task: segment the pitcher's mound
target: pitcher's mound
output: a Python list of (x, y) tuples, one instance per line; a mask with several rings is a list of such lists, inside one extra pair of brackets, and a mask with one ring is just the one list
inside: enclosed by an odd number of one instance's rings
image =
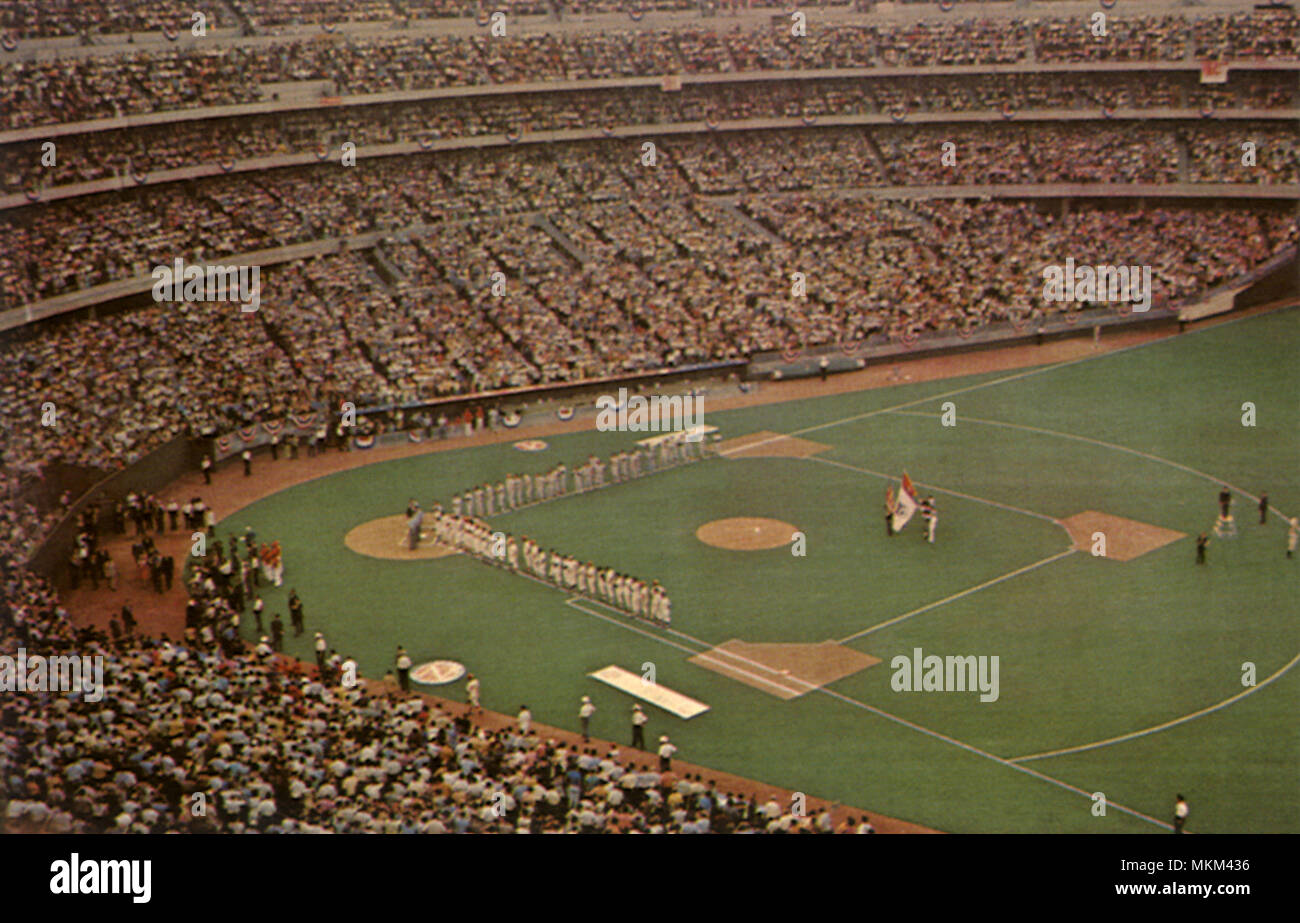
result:
[(1077, 550), (1092, 553), (1094, 534), (1100, 532), (1105, 536), (1105, 557), (1120, 561), (1128, 561), (1164, 546), (1183, 537), (1184, 533), (1121, 517), (1090, 510), (1076, 514), (1060, 521), (1068, 529)]
[(878, 664), (880, 660), (832, 641), (817, 644), (799, 643), (750, 643), (733, 639), (708, 651), (689, 658), (690, 662), (785, 700), (793, 699), (824, 685)]
[(738, 517), (711, 521), (699, 527), (695, 534), (700, 541), (713, 546), (730, 550), (765, 550), (780, 547), (790, 543), (798, 529), (789, 523), (774, 519)]
[(400, 514), (373, 520), (354, 527), (345, 537), (345, 544), (350, 550), (369, 557), (396, 560), (417, 560), (439, 558), (460, 553), (454, 549), (437, 543), (430, 536), (422, 538), (416, 550), (409, 549), (407, 542), (406, 516)]

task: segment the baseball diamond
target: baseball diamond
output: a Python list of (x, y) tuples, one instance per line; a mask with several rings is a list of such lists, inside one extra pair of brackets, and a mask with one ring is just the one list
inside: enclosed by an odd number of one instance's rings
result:
[[(23, 895), (192, 893), (194, 869), (231, 867), (225, 838), (161, 834), (1300, 834), (1300, 93), (1300, 16), (1289, 2), (835, 0), (797, 7), (770, 0), (516, 0), (499, 8), (438, 0), (225, 0), (201, 11), (138, 0), (0, 0), (0, 789), (7, 907)], [(382, 836), (344, 853), (255, 837), (239, 869), (306, 886), (309, 907), (350, 889), (380, 901), (482, 894), (476, 875), (548, 881), (533, 860), (558, 856), (589, 904), (588, 881), (608, 877), (634, 900), (662, 869), (705, 871), (679, 847), (671, 864), (632, 861), (610, 876), (589, 858), (522, 843), (510, 866), (453, 846), (449, 889), (442, 855)], [(1126, 865), (1064, 861), (1053, 849), (935, 835), (867, 852), (874, 880), (912, 900), (1017, 892), (1053, 861), (1056, 904), (1149, 872), (1147, 851), (1126, 845)], [(132, 841), (86, 839), (135, 833), (159, 869), (85, 857)], [(769, 888), (819, 877), (747, 864)], [(1151, 853), (1175, 873), (1190, 839)], [(911, 866), (910, 891), (881, 855)]]

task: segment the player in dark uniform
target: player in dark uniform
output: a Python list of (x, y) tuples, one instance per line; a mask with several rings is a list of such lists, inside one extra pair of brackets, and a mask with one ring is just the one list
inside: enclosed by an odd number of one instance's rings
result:
[(1261, 495), (1258, 506), (1260, 515), (1259, 524), (1266, 524), (1269, 502), (1268, 496), (1266, 492)]
[(1222, 517), (1226, 519), (1229, 515), (1231, 499), (1231, 495), (1227, 486), (1224, 486), (1219, 493), (1218, 498)]
[(1206, 563), (1206, 548), (1209, 543), (1209, 539), (1207, 533), (1202, 532), (1197, 538), (1196, 553), (1196, 561), (1197, 565)]

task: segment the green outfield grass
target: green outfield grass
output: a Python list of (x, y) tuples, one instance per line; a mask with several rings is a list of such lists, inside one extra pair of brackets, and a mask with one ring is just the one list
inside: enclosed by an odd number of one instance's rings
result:
[[(483, 705), (511, 714), (526, 701), (541, 722), (573, 727), (582, 694), (598, 704), (592, 733), (627, 743), (631, 698), (586, 677), (609, 663), (639, 673), (653, 662), (659, 683), (710, 704), (710, 712), (686, 722), (650, 706), (651, 734), (669, 733), (690, 761), (955, 832), (1162, 832), (1171, 813), (1175, 792), (1188, 796), (1194, 832), (1300, 832), (1300, 733), (1294, 720), (1300, 692), (1300, 559), (1287, 561), (1282, 518), (1258, 526), (1253, 502), (1235, 496), (1240, 538), (1212, 542), (1208, 567), (1195, 567), (1193, 535), (1214, 525), (1217, 478), (1300, 516), (1300, 310), (1240, 321), (1084, 361), (723, 412), (705, 415), (727, 438), (762, 430), (799, 434), (830, 446), (815, 459), (715, 459), (492, 519), (497, 528), (667, 586), (673, 599), (673, 635), (609, 612), (603, 619), (566, 604), (568, 594), (460, 557), (419, 562), (375, 561), (344, 548), (344, 534), (364, 521), (401, 512), (412, 495), (425, 504), (477, 483), (625, 449), (636, 435), (592, 432), (548, 437), (548, 450), (528, 454), (505, 444), (390, 461), (298, 485), (221, 521), (219, 535), (250, 525), (285, 548), (286, 584), (267, 594), (268, 612), (281, 611), (290, 586), (300, 589), (309, 624), (374, 677), (388, 669), (399, 642), (416, 659), (459, 659), (483, 680)], [(695, 652), (730, 640), (812, 642), (837, 639), (884, 662), (788, 702), (686, 662)], [(939, 655), (998, 656), (1000, 698), (983, 704), (973, 693), (905, 693), (892, 690), (890, 659), (918, 648)], [(1186, 533), (1185, 537), (1127, 563), (1074, 552), (1065, 529), (1051, 520), (1092, 509)], [(696, 540), (699, 525), (728, 516), (766, 516), (790, 522), (807, 535), (807, 553), (724, 551)], [(885, 537), (881, 516), (884, 487), (905, 469), (939, 499), (937, 543), (921, 541), (919, 519), (894, 539)], [(1204, 716), (1113, 744), (1017, 763), (1015, 758), (1100, 742), (1175, 721), (1243, 693), (1242, 665), (1249, 660), (1267, 686)], [(1092, 814), (1090, 793), (1103, 792), (1111, 805), (1104, 818)], [(955, 404), (957, 426), (939, 424), (944, 401)], [(1258, 425), (1242, 427), (1242, 403), (1255, 404)], [(286, 648), (310, 660), (310, 633)], [(460, 686), (435, 689), (459, 698)]]

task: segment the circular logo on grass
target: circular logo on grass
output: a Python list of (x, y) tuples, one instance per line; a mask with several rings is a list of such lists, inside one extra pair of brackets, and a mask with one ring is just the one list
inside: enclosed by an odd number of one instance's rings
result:
[(521, 451), (534, 452), (545, 450), (548, 446), (547, 442), (540, 440), (525, 440), (514, 443), (514, 448)]
[(418, 665), (411, 672), (411, 678), (418, 683), (434, 685), (451, 683), (459, 679), (466, 674), (466, 668), (462, 663), (449, 660), (437, 660)]

